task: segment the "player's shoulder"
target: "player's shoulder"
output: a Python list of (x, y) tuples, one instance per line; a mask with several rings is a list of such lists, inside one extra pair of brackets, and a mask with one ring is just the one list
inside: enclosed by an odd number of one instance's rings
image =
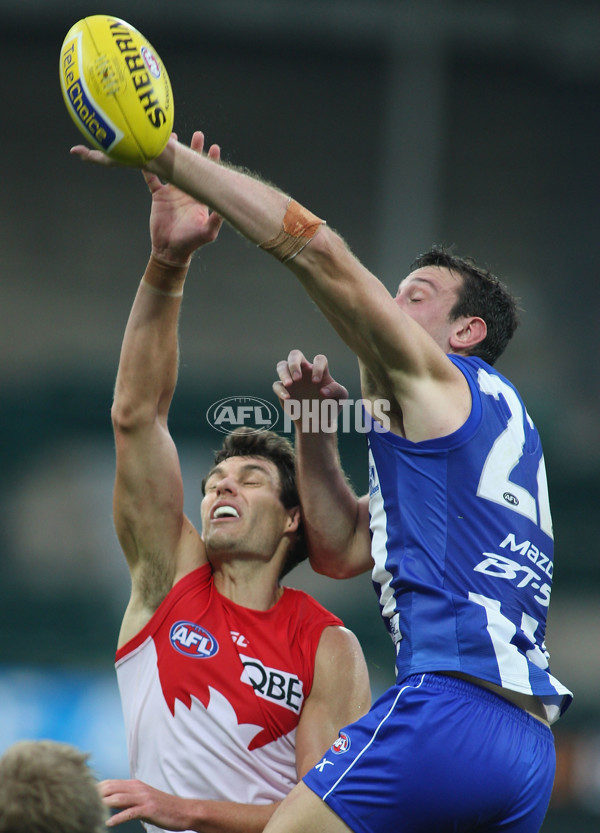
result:
[(339, 680), (344, 679), (347, 690), (353, 692), (357, 703), (362, 703), (364, 707), (361, 711), (365, 711), (369, 708), (371, 696), (369, 676), (367, 664), (360, 642), (355, 634), (350, 630), (342, 626), (332, 626), (324, 629), (321, 635), (315, 657), (315, 676), (314, 680), (315, 690), (319, 692), (333, 691), (339, 693)]
[(136, 648), (146, 637), (156, 632), (168, 611), (173, 610), (178, 605), (183, 604), (190, 593), (194, 594), (196, 606), (198, 602), (198, 593), (203, 591), (205, 600), (212, 598), (210, 594), (213, 584), (213, 578), (209, 563), (194, 568), (164, 587), (155, 582), (154, 597), (148, 592), (138, 592), (138, 584), (132, 584), (132, 592), (123, 617), (118, 642), (119, 652), (125, 653)]
[(331, 624), (343, 625), (342, 621), (337, 615), (333, 613), (306, 591), (287, 586), (284, 586), (281, 601), (288, 611), (294, 611), (299, 618), (306, 618), (317, 617), (324, 620), (331, 621)]
[(491, 365), (483, 359), (477, 356), (472, 355), (454, 354), (448, 354), (448, 358), (465, 376), (470, 377), (481, 385), (481, 379), (495, 378), (505, 385), (510, 387), (516, 391), (516, 385), (508, 378), (496, 367)]

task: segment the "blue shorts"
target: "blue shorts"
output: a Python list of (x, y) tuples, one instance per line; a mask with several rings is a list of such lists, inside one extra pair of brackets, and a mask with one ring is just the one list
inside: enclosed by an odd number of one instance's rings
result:
[(535, 833), (541, 827), (550, 798), (555, 770), (554, 738), (550, 728), (501, 697), (477, 685), (439, 674), (420, 674), (409, 677), (380, 696), (366, 716), (342, 730), (337, 741), (314, 768), (303, 778), (305, 784), (328, 804), (355, 833), (380, 833), (385, 830), (406, 833), (459, 833), (463, 831), (501, 831), (505, 833)]

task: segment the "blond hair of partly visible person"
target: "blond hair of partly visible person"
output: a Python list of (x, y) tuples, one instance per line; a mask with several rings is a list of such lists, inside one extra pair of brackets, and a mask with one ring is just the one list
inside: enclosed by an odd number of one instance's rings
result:
[(87, 763), (89, 755), (69, 744), (48, 740), (25, 740), (12, 744), (0, 758), (0, 833), (99, 833), (106, 830), (105, 823), (108, 813), (99, 795), (96, 779)]

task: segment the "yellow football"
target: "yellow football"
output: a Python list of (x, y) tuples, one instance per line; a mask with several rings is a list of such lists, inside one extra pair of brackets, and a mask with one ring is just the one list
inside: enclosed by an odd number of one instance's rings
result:
[(78, 21), (66, 35), (60, 52), (60, 78), (62, 93), (67, 109), (76, 125), (91, 145), (119, 162), (139, 166), (159, 155), (167, 143), (173, 127), (174, 105), (170, 81), (164, 65), (155, 50), (141, 33), (123, 20), (107, 15), (93, 15)]

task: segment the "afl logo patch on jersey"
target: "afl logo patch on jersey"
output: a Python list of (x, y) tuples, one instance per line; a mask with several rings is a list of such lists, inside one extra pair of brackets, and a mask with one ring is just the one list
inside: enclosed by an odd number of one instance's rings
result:
[(219, 644), (213, 635), (208, 631), (197, 624), (185, 621), (177, 621), (170, 629), (169, 637), (172, 647), (180, 653), (193, 658), (208, 658), (216, 655), (219, 649)]
[(513, 494), (512, 493), (507, 491), (503, 495), (503, 499), (508, 503), (514, 506), (518, 506), (519, 505), (519, 501), (517, 497)]
[(351, 743), (350, 737), (344, 732), (340, 732), (339, 736), (332, 746), (331, 751), (335, 754), (342, 754), (346, 752), (350, 749)]
[(379, 490), (379, 483), (376, 469), (374, 465), (370, 463), (369, 468), (369, 496), (376, 494)]

